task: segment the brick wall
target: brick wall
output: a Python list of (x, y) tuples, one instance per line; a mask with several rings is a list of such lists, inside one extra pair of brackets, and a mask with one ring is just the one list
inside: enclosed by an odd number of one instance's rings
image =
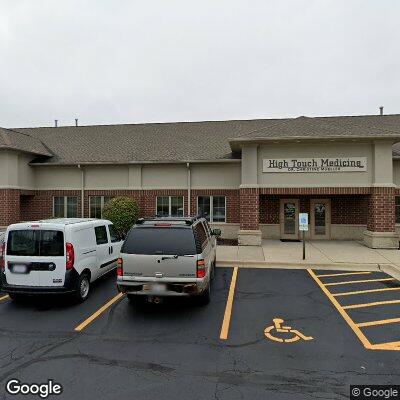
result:
[(259, 188), (240, 188), (240, 229), (245, 230), (259, 230)]
[(78, 218), (81, 214), (81, 209), (80, 200), (81, 192), (78, 190), (55, 190), (51, 191), (33, 191), (28, 195), (22, 195), (20, 205), (21, 203), (21, 211), (20, 220), (23, 221), (51, 218), (53, 215), (53, 196), (73, 196), (77, 197), (78, 203), (77, 207), (78, 209)]
[(20, 189), (0, 189), (0, 226), (6, 226), (13, 223), (19, 222), (20, 218)]
[(367, 226), (367, 230), (374, 232), (395, 232), (395, 189), (390, 187), (386, 188), (382, 187), (380, 188), (376, 188), (372, 188), (372, 191), (369, 197), (368, 205)]
[[(167, 189), (163, 190), (86, 190), (84, 200), (84, 211), (85, 217), (89, 217), (89, 196), (127, 196), (136, 200), (139, 204), (141, 217), (153, 217), (156, 213), (156, 196), (184, 196), (184, 207), (185, 215), (187, 215), (187, 205), (188, 203), (187, 190)], [(81, 216), (81, 192), (78, 190), (56, 190), (54, 191), (33, 191), (26, 195), (21, 196), (21, 212), (17, 219), (21, 221), (51, 218), (53, 214), (53, 196), (76, 196), (78, 199), (78, 216)], [(196, 215), (197, 211), (197, 197), (201, 195), (222, 195), (226, 196), (226, 207), (227, 223), (239, 223), (239, 190), (223, 190), (211, 189), (197, 190), (192, 190), (191, 197), (191, 215)]]
[[(331, 199), (331, 224), (367, 225), (368, 196), (364, 195), (340, 195), (330, 196), (324, 195), (323, 198)], [(269, 224), (279, 224), (280, 203), (280, 199), (289, 198), (299, 199), (300, 208), (300, 212), (310, 213), (310, 200), (313, 198), (318, 198), (314, 195), (293, 196), (283, 195), (271, 195), (273, 196), (260, 195), (260, 223)]]

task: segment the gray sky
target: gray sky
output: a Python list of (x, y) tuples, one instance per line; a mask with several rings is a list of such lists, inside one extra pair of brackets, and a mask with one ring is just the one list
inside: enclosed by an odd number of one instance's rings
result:
[(182, 0), (0, 0), (0, 127), (52, 126), (56, 118), (60, 125), (71, 125), (77, 117), (82, 125), (122, 123), (236, 119), (298, 116), (375, 114), (381, 104), (385, 106), (385, 113), (400, 113), (400, 1), (396, 0), (204, 0), (200, 1)]

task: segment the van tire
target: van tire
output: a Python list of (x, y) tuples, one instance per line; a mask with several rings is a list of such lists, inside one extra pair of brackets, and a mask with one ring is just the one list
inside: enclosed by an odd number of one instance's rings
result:
[(25, 296), (17, 293), (8, 293), (9, 296), (12, 301), (16, 302), (20, 302), (24, 300)]
[(215, 274), (215, 268), (216, 262), (216, 258), (215, 258), (212, 264), (211, 268), (211, 272), (210, 276), (211, 280), (214, 280)]
[(89, 274), (85, 273), (82, 273), (79, 277), (78, 282), (77, 280), (77, 285), (75, 293), (75, 297), (78, 302), (84, 302), (88, 297), (90, 293), (90, 278)]
[(211, 294), (210, 281), (206, 289), (198, 296), (197, 301), (199, 305), (203, 306), (208, 305), (211, 299)]

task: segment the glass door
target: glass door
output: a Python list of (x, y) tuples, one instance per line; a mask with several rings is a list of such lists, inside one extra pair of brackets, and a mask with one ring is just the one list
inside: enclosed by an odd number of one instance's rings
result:
[(311, 231), (310, 233), (311, 239), (330, 239), (330, 220), (331, 216), (330, 209), (330, 199), (313, 199), (310, 201), (311, 221)]
[(280, 227), (281, 239), (298, 240), (299, 236), (298, 225), (299, 203), (299, 199), (280, 199)]

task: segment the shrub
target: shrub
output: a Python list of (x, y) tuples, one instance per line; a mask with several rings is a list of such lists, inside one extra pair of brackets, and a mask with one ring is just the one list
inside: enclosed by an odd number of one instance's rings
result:
[(130, 229), (136, 222), (138, 218), (139, 214), (139, 207), (137, 203), (134, 199), (127, 197), (115, 197), (107, 202), (104, 207), (103, 212), (103, 217), (111, 221), (114, 225), (119, 234), (124, 237)]

